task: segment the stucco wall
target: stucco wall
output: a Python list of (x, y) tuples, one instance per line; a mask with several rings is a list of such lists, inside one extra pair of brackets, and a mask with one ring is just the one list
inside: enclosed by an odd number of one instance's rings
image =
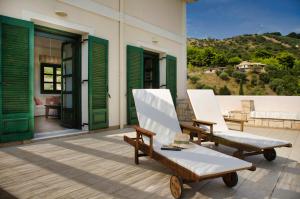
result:
[(125, 0), (125, 13), (136, 17), (144, 20), (152, 24), (154, 24), (169, 31), (182, 35), (184, 34), (181, 25), (183, 13), (182, 9), (181, 9), (184, 4), (184, 2), (180, 0)]
[(254, 100), (254, 107), (256, 111), (269, 111), (290, 112), (300, 112), (300, 96), (217, 96), (220, 106), (223, 112), (237, 110), (242, 110), (241, 104), (241, 100)]
[[(177, 89), (178, 98), (183, 98), (186, 94), (186, 55), (185, 32), (185, 3), (180, 0), (165, 0), (161, 1), (157, 0), (150, 1), (146, 0), (87, 0), (83, 1), (73, 0), (45, 0), (41, 1), (31, 0), (0, 0), (0, 14), (3, 15), (21, 19), (30, 20), (36, 24), (80, 34), (85, 38), (90, 34), (105, 39), (109, 40), (109, 91), (111, 98), (109, 98), (109, 126), (115, 126), (120, 124), (120, 108), (123, 112), (121, 113), (124, 122), (126, 120), (126, 51), (125, 49), (127, 44), (131, 44), (142, 47), (146, 46), (153, 50), (158, 50), (163, 53), (167, 53), (177, 57), (178, 64), (177, 67)], [(88, 122), (87, 105), (87, 83), (82, 85), (82, 122)], [(87, 42), (82, 44), (82, 79), (87, 79)], [(120, 34), (120, 23), (124, 24), (124, 30), (123, 34), (124, 40), (122, 45), (124, 53), (120, 55), (120, 48), (119, 38)], [(68, 17), (60, 17), (55, 14), (56, 10), (67, 12)], [(119, 1), (124, 3), (123, 9), (126, 15), (126, 20), (120, 11)], [(122, 57), (125, 61), (121, 62), (123, 70), (120, 72), (120, 56)], [(120, 90), (120, 76), (124, 81)], [(123, 100), (123, 107), (120, 107), (120, 100)], [(159, 41), (156, 43), (152, 40)]]

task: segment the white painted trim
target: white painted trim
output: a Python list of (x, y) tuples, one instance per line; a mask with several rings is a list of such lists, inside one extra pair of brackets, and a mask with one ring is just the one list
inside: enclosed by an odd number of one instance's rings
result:
[(57, 0), (59, 1), (66, 4), (85, 10), (91, 12), (95, 14), (109, 18), (113, 20), (121, 21), (122, 20), (126, 24), (140, 29), (157, 35), (171, 40), (176, 42), (182, 44), (186, 42), (183, 35), (179, 35), (152, 24), (144, 21), (135, 17), (125, 14), (103, 5), (99, 3), (97, 3), (91, 0)]
[[(168, 50), (164, 48), (159, 47), (159, 46), (148, 43), (142, 41), (138, 41), (137, 43), (137, 47), (138, 46), (146, 50), (147, 50), (158, 53), (163, 53), (168, 54)], [(133, 44), (133, 46), (136, 46), (136, 44)]]
[(51, 24), (55, 26), (62, 27), (60, 28), (67, 29), (65, 28), (72, 30), (76, 33), (85, 34), (89, 34), (93, 35), (94, 33), (94, 29), (90, 27), (75, 23), (66, 21), (38, 13), (26, 10), (23, 10), (22, 13), (22, 18), (25, 20), (32, 21), (40, 25), (44, 25), (44, 23)]

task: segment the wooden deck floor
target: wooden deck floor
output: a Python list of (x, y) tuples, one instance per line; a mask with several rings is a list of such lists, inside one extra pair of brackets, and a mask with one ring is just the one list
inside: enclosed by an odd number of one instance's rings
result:
[[(151, 198), (155, 199), (172, 198), (169, 189), (169, 179), (171, 171), (158, 163), (143, 157), (140, 165), (133, 165), (133, 148), (122, 141), (121, 133), (130, 132), (132, 129), (128, 129), (70, 137), (38, 142), (30, 144), (4, 148), (0, 148), (0, 198), (80, 198), (132, 198), (136, 199), (143, 198)], [(280, 198), (284, 199), (293, 198), (300, 199), (300, 131), (246, 128), (246, 131), (254, 131), (261, 135), (288, 140), (293, 143), (293, 148), (282, 148), (277, 150), (278, 158), (273, 162), (267, 162), (261, 155), (249, 157), (245, 160), (255, 163), (257, 167), (256, 172), (246, 171), (239, 172), (239, 184), (233, 188), (226, 188), (221, 178), (189, 184), (184, 186), (185, 191), (184, 198)], [(227, 153), (233, 153), (230, 148), (219, 146), (218, 150)]]

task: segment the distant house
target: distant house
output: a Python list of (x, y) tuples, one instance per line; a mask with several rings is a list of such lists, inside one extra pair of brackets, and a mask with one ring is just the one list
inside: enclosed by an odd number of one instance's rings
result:
[(225, 67), (217, 67), (213, 68), (209, 68), (204, 71), (205, 74), (216, 73), (218, 71), (222, 72), (223, 71), (227, 68)]
[(241, 63), (235, 66), (236, 69), (243, 72), (247, 72), (251, 71), (262, 72), (264, 71), (265, 64), (254, 62), (242, 61)]

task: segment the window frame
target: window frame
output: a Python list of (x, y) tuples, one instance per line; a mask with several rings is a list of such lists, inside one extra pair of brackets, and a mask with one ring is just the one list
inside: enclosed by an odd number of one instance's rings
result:
[[(57, 75), (56, 70), (57, 72), (57, 68), (61, 68), (61, 72), (62, 72), (62, 68), (61, 64), (57, 64), (41, 63), (40, 66), (40, 90), (41, 94), (61, 94), (61, 90), (57, 90), (57, 78), (59, 75), (62, 79), (62, 75), (63, 74)], [(53, 69), (53, 78), (53, 82), (45, 82), (44, 80), (44, 76), (47, 75), (52, 75), (52, 74), (45, 74), (44, 72), (44, 68), (46, 67), (52, 67)], [(45, 90), (44, 88), (44, 84), (46, 83), (53, 83), (53, 90)], [(62, 81), (61, 79), (60, 85), (61, 83), (61, 89), (62, 87)]]

